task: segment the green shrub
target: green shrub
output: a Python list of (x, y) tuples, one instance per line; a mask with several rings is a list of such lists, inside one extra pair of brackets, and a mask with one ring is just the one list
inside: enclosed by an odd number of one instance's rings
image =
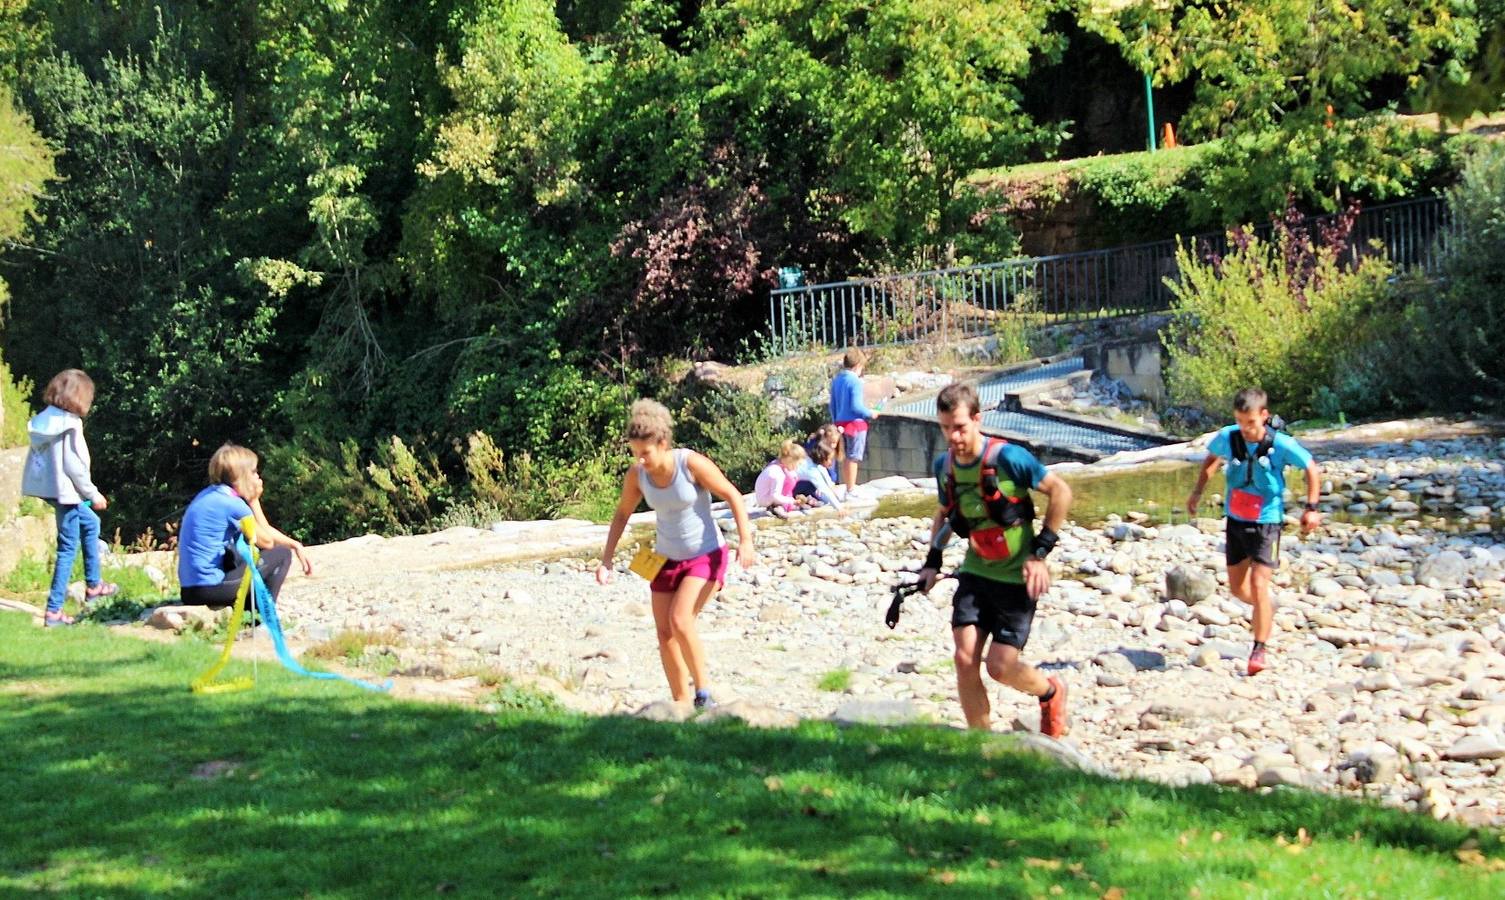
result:
[(29, 444), (27, 425), (32, 414), (29, 399), (33, 391), (33, 386), (30, 381), (24, 378), (17, 380), (4, 360), (0, 358), (0, 448), (20, 447)]
[(1505, 157), (1505, 146), (1496, 144), (1478, 151), (1465, 166), (1461, 181), (1447, 195), (1456, 230), (1445, 261), (1443, 288), (1425, 291), (1415, 308), (1413, 345), (1420, 357), (1404, 368), (1419, 376), (1412, 390), (1430, 406), (1461, 408), (1501, 407), (1505, 391), (1505, 296)]
[(434, 520), (436, 526), (449, 527), (462, 524), (482, 527), (498, 520), (522, 520), (571, 516), (600, 521), (608, 520), (615, 505), (625, 456), (618, 452), (613, 460), (613, 443), (607, 443), (596, 456), (574, 461), (536, 460), (526, 452), (508, 458), (488, 435), (479, 431), (468, 436), (464, 464), (467, 477), (465, 499)]
[(1242, 134), (1214, 142), (1189, 173), (1200, 187), (1187, 196), (1187, 213), (1193, 221), (1213, 224), (1246, 221), (1278, 212), (1292, 194), (1305, 206), (1336, 210), (1344, 197), (1380, 202), (1435, 192), (1457, 174), (1465, 149), (1477, 140), (1469, 136), (1450, 137), (1385, 116), (1371, 116), (1356, 120), (1340, 120), (1330, 129), (1288, 131), (1279, 129)]
[(711, 458), (735, 485), (749, 490), (757, 475), (775, 454), (783, 440), (796, 436), (797, 426), (804, 423), (785, 423), (764, 395), (688, 378), (668, 405), (675, 411), (676, 443), (693, 449)]
[(379, 650), (401, 643), (401, 635), (394, 630), (367, 631), (346, 629), (339, 632), (329, 639), (310, 648), (304, 654), (304, 659), (342, 661), (352, 665), (360, 664), (368, 655), (377, 656), (381, 653), (370, 653), (373, 647)]
[(384, 443), (378, 445), (376, 458), (366, 466), (366, 472), (374, 485), (386, 495), (387, 504), (402, 525), (428, 522), (436, 508), (442, 507), (450, 493), (449, 483), (432, 454), (416, 455), (399, 436), (393, 435)]
[(1069, 217), (1077, 231), (1074, 249), (1117, 246), (1193, 234), (1279, 212), (1290, 194), (1314, 208), (1335, 208), (1344, 197), (1376, 202), (1434, 193), (1452, 181), (1481, 140), (1475, 134), (1444, 135), (1381, 115), (1315, 133), (1262, 132), (1155, 152), (1132, 152), (980, 172), (969, 179), (982, 199), (974, 219), (990, 217), (1026, 221), (1050, 217), (1049, 211), (1061, 204), (1077, 207)]
[(1215, 410), (1225, 410), (1238, 388), (1259, 385), (1270, 394), (1272, 405), (1288, 416), (1312, 414), (1319, 404), (1332, 407), (1346, 377), (1353, 377), (1355, 353), (1394, 328), (1393, 316), (1381, 315), (1393, 302), (1394, 290), (1388, 282), (1392, 267), (1381, 257), (1363, 256), (1355, 265), (1343, 262), (1347, 248), (1345, 224), (1352, 221), (1352, 209), (1330, 241), (1314, 242), (1299, 228), (1279, 227), (1271, 240), (1261, 240), (1243, 229), (1230, 233), (1231, 249), (1225, 257), (1202, 260), (1185, 244), (1178, 249), (1179, 281), (1172, 282), (1173, 317), (1164, 336), (1170, 359), (1167, 385), (1174, 402)]
[(490, 696), (488, 702), (497, 707), (502, 712), (530, 714), (549, 714), (561, 712), (563, 708), (555, 697), (537, 689), (521, 685), (511, 681), (506, 681)]
[[(107, 559), (102, 561), (102, 580), (119, 585), (119, 592), (107, 601), (111, 608), (125, 609), (132, 604), (139, 606), (160, 601), (164, 595), (176, 596), (175, 575), (169, 575), (169, 580), (164, 589), (159, 589), (141, 566), (112, 564)], [(39, 601), (45, 597), (50, 588), (56, 556), (49, 554), (42, 557), (27, 556), (19, 560), (14, 568), (0, 579), (0, 589), (28, 600)], [(76, 555), (69, 583), (84, 581), (82, 553)]]
[(291, 442), (272, 446), (263, 454), (262, 469), (266, 484), (266, 505), (273, 522), (286, 532), (307, 541), (337, 539), (365, 533), (386, 533), (396, 530), (401, 522), (388, 494), (380, 489), (363, 470), (358, 444), (351, 438), (335, 443), (303, 436)]

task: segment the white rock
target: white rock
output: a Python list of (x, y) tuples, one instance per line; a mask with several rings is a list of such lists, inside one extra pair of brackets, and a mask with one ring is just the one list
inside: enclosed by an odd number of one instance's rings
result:
[(1445, 759), (1459, 761), (1472, 761), (1505, 758), (1505, 746), (1497, 735), (1491, 733), (1466, 735), (1453, 743), (1443, 755)]

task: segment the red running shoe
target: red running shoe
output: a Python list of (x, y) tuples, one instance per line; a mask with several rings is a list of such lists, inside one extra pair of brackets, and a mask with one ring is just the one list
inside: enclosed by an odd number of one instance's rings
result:
[(1253, 676), (1264, 670), (1267, 666), (1266, 651), (1263, 646), (1252, 651), (1249, 657), (1247, 667), (1247, 675)]
[(1051, 675), (1047, 682), (1054, 687), (1055, 692), (1049, 701), (1041, 700), (1040, 709), (1041, 732), (1047, 736), (1057, 738), (1064, 736), (1067, 731), (1067, 687), (1061, 679)]

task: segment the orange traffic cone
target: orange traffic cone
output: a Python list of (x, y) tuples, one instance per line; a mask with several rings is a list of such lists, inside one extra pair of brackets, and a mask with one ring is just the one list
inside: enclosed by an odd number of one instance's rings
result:
[(1163, 124), (1161, 139), (1161, 147), (1165, 149), (1174, 148), (1178, 146), (1173, 125), (1169, 121)]

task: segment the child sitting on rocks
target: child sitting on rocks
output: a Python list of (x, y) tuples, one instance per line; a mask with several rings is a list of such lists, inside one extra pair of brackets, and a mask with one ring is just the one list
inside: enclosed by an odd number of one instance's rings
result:
[[(839, 445), (840, 431), (833, 426), (824, 426), (808, 438), (805, 445), (809, 458), (799, 464), (797, 471), (798, 479), (793, 489), (795, 498), (808, 497), (830, 506), (845, 517), (846, 513), (838, 496), (838, 490), (834, 482), (833, 470)], [(836, 433), (830, 441), (825, 440), (827, 428)]]
[(799, 471), (801, 464), (809, 461), (804, 448), (792, 440), (785, 440), (781, 446), (779, 455), (764, 468), (757, 478), (754, 491), (756, 504), (765, 508), (774, 516), (782, 518), (790, 512), (806, 506), (820, 505), (820, 501), (811, 496), (797, 497), (794, 490), (799, 481)]

